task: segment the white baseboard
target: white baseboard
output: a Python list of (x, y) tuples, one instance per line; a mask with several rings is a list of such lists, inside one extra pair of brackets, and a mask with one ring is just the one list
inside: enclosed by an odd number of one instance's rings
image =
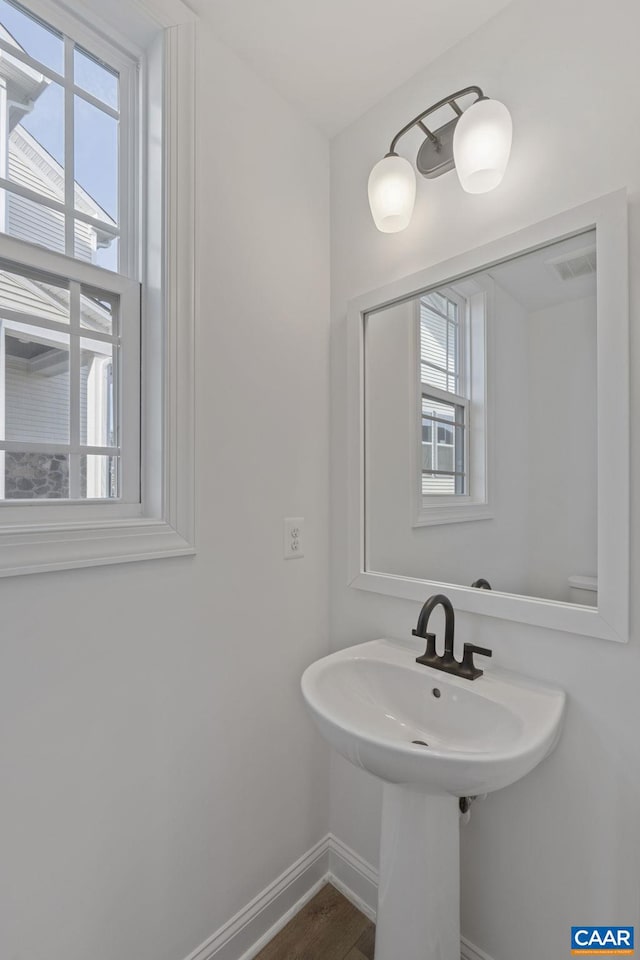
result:
[(325, 837), (264, 890), (186, 958), (186, 960), (251, 960), (276, 934), (316, 893), (327, 882), (329, 862), (329, 837)]
[(493, 960), (490, 956), (463, 937), (461, 937), (461, 960)]
[[(252, 960), (260, 951), (318, 891), (327, 882), (332, 884), (371, 920), (375, 921), (378, 877), (377, 871), (337, 837), (328, 834), (206, 941), (184, 960)], [(462, 937), (461, 942), (461, 960), (493, 960), (489, 956)]]
[(375, 921), (377, 902), (378, 875), (374, 868), (360, 857), (354, 851), (333, 835), (329, 835), (329, 881), (366, 916), (371, 920)]

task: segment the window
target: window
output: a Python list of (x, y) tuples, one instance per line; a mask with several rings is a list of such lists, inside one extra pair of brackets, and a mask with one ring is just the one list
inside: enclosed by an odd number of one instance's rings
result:
[[(136, 226), (119, 215), (132, 201), (135, 186), (123, 174), (132, 168), (132, 150), (136, 140), (137, 116), (128, 107), (136, 66), (114, 50), (106, 61), (11, 0), (0, 0), (0, 191), (0, 253), (0, 394), (5, 398), (0, 415), (0, 496), (4, 501), (96, 499), (140, 502), (139, 465), (140, 389), (139, 385), (140, 287), (129, 252), (136, 246)], [(104, 377), (98, 373), (108, 363), (112, 372), (108, 398), (104, 394)], [(32, 246), (26, 267), (23, 243)]]
[(422, 296), (419, 301), (421, 414), (422, 422), (422, 467), (421, 492), (423, 496), (462, 495), (466, 494), (466, 425), (468, 421), (468, 403), (463, 358), (465, 304), (460, 298), (434, 291)]
[(99, 32), (52, 0), (0, 0), (0, 575), (193, 552), (193, 134), (193, 45), (195, 16), (178, 0), (168, 0), (154, 14), (117, 4), (114, 12), (90, 0), (101, 18)]
[(418, 297), (416, 316), (418, 352), (418, 411), (419, 425), (417, 525), (478, 518), (487, 515), (485, 360), (485, 332), (486, 292), (479, 290), (476, 282), (464, 281), (444, 289), (430, 291)]

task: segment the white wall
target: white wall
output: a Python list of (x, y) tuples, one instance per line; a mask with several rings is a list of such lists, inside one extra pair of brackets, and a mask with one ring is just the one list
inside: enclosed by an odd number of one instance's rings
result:
[(569, 599), (568, 578), (573, 575), (597, 576), (597, 399), (596, 298), (590, 297), (530, 313), (527, 325), (528, 386), (530, 414), (528, 439), (530, 446), (527, 499), (528, 509), (528, 531), (529, 589), (532, 595), (561, 600)]
[[(409, 640), (420, 605), (349, 589), (346, 585), (346, 303), (352, 297), (625, 184), (631, 191), (631, 263), (640, 257), (640, 63), (637, 53), (640, 11), (635, 0), (613, 0), (605, 5), (589, 0), (515, 0), (501, 14), (375, 108), (332, 142), (332, 634), (336, 647), (385, 635)], [(638, 429), (640, 425), (639, 276), (632, 268), (631, 360), (633, 369), (632, 490), (632, 636), (627, 646), (459, 614), (458, 643), (471, 639), (494, 648), (494, 663), (556, 682), (569, 692), (569, 709), (563, 739), (555, 754), (523, 781), (480, 803), (462, 837), (462, 932), (496, 960), (534, 960), (566, 955), (571, 923), (640, 923), (640, 749), (638, 745), (640, 660), (639, 588), (640, 537), (636, 535), (640, 502)], [(438, 98), (473, 81), (510, 106), (515, 132), (512, 161), (501, 189), (481, 197), (463, 194), (454, 173), (435, 181), (420, 181), (415, 218), (407, 232), (385, 236), (374, 229), (368, 209), (365, 184), (372, 165), (387, 151), (389, 139), (402, 124)], [(367, 775), (333, 758), (331, 827), (335, 833), (373, 863), (378, 859), (379, 789)]]
[[(0, 956), (5, 960), (181, 960), (327, 832), (328, 758), (305, 713), (298, 685), (304, 667), (327, 651), (328, 483), (328, 151), (325, 141), (213, 38), (203, 1), (198, 35), (199, 319), (197, 363), (198, 556), (0, 580), (0, 805), (2, 821), (0, 880)], [(282, 522), (285, 515), (306, 517), (306, 558), (293, 562), (282, 561)]]

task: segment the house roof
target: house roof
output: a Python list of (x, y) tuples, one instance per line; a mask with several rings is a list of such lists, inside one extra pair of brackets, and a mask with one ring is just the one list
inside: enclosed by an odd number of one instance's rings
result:
[[(7, 88), (7, 98), (11, 103), (12, 107), (9, 120), (10, 128), (19, 122), (32, 108), (33, 103), (47, 87), (50, 81), (38, 70), (26, 64), (3, 49), (0, 52), (0, 75), (5, 81)], [(7, 29), (0, 22), (0, 38), (8, 44), (25, 53), (24, 49)]]

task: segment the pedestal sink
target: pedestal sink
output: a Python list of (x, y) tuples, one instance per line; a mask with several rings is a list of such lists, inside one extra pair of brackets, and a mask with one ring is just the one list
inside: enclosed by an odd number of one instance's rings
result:
[(564, 692), (509, 672), (492, 669), (473, 682), (415, 663), (416, 652), (386, 640), (375, 640), (337, 652), (314, 663), (302, 675), (302, 691), (310, 712), (325, 739), (348, 760), (380, 778), (384, 782), (375, 958), (379, 960), (460, 960), (459, 898), (459, 797), (488, 793), (508, 785), (525, 776), (552, 751), (560, 735), (565, 701)]

